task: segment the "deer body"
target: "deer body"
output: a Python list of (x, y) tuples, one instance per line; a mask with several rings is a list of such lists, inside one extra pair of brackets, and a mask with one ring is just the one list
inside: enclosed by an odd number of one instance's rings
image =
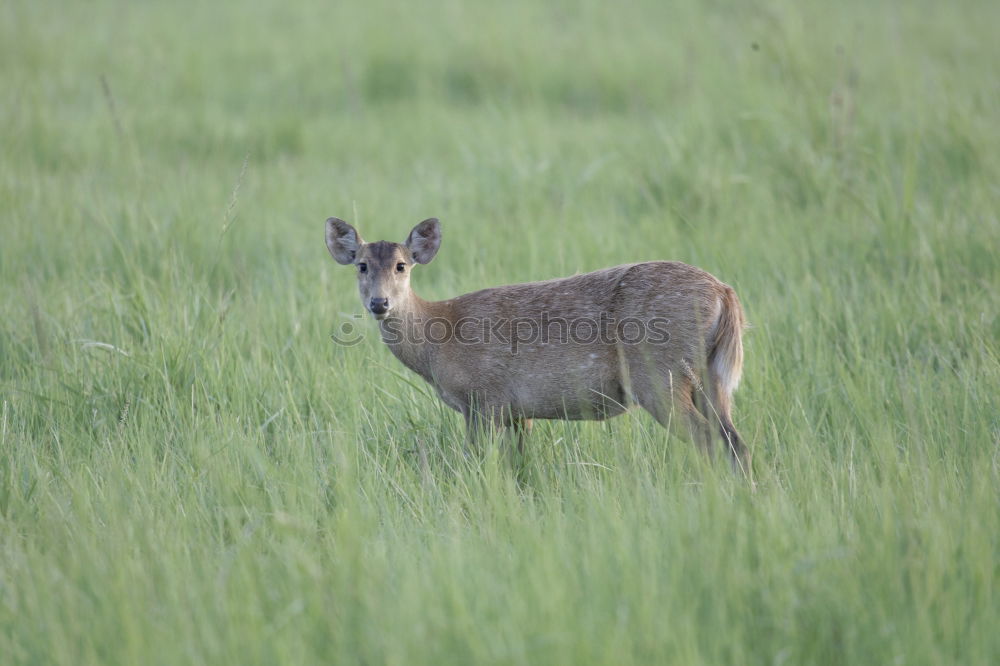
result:
[(382, 337), (395, 357), (431, 384), (446, 405), (464, 414), (471, 438), (478, 429), (509, 426), (527, 429), (532, 418), (598, 420), (615, 416), (638, 403), (666, 427), (676, 409), (685, 416), (695, 441), (710, 450), (715, 432), (721, 437), (736, 466), (748, 469), (749, 455), (730, 419), (730, 402), (741, 373), (743, 313), (734, 290), (706, 272), (683, 263), (659, 261), (623, 265), (565, 278), (495, 287), (436, 302), (423, 301), (409, 287), (410, 266), (431, 261), (440, 244), (440, 225), (434, 218), (416, 226), (405, 243), (364, 243), (348, 223), (332, 218), (327, 221), (327, 245), (337, 262), (356, 264), (363, 303), (379, 321)]

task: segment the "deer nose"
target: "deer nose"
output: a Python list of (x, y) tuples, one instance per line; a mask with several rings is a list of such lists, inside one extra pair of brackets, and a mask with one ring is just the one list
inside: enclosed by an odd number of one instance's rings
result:
[(378, 315), (385, 314), (389, 308), (388, 298), (371, 298), (369, 307), (372, 313)]

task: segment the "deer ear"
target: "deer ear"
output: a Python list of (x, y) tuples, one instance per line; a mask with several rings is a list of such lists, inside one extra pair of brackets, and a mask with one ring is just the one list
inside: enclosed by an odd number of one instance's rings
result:
[(332, 217), (326, 220), (326, 243), (331, 256), (340, 264), (352, 264), (359, 248), (364, 243), (354, 227), (340, 219)]
[(421, 264), (427, 264), (434, 258), (440, 246), (441, 240), (440, 224), (437, 218), (430, 218), (420, 223), (413, 228), (404, 244), (410, 251), (414, 260)]

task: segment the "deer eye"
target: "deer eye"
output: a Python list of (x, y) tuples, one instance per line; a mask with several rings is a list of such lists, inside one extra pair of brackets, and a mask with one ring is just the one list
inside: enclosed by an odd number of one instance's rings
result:
[(396, 271), (401, 273), (405, 271), (405, 263), (403, 262), (399, 262), (396, 266)]
[(366, 273), (367, 271), (367, 264), (363, 262), (362, 262), (358, 264), (358, 269), (360, 273)]

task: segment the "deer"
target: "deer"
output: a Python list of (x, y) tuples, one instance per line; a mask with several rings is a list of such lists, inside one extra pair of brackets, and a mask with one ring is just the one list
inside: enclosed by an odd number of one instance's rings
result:
[(464, 417), (468, 442), (476, 442), (483, 433), (514, 432), (521, 452), (534, 419), (601, 420), (620, 415), (637, 404), (668, 429), (675, 413), (682, 414), (694, 443), (713, 457), (714, 441), (721, 440), (734, 470), (750, 478), (750, 452), (731, 421), (732, 396), (740, 381), (743, 362), (742, 333), (747, 323), (735, 290), (700, 268), (676, 261), (654, 261), (626, 264), (563, 278), (493, 287), (439, 301), (425, 301), (411, 289), (411, 271), (416, 265), (429, 264), (438, 252), (443, 236), (438, 218), (429, 218), (415, 225), (404, 242), (365, 242), (353, 226), (334, 216), (326, 221), (325, 238), (328, 251), (337, 264), (354, 266), (362, 305), (377, 320), (382, 340), (397, 359), (429, 383), (443, 402)]

